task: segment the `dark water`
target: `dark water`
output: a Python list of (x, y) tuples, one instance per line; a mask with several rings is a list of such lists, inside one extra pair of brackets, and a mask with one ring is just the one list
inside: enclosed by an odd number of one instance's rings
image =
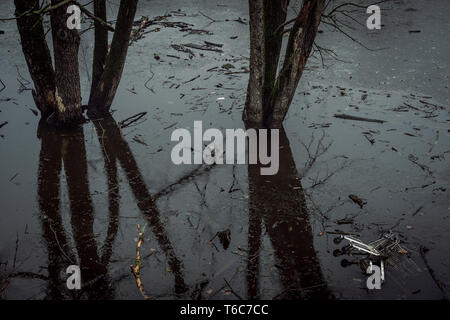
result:
[[(1, 42), (0, 78), (6, 87), (0, 93), (0, 123), (9, 122), (0, 129), (0, 285), (2, 299), (96, 298), (105, 299), (142, 299), (129, 266), (135, 263), (138, 223), (144, 228), (141, 278), (148, 295), (157, 299), (187, 299), (284, 298), (442, 299), (449, 292), (449, 161), (449, 38), (448, 5), (447, 1), (395, 1), (382, 7), (383, 30), (372, 33), (357, 25), (351, 34), (372, 48), (388, 48), (372, 52), (324, 26), (317, 43), (334, 50), (344, 62), (326, 58), (324, 67), (318, 55), (311, 57), (280, 136), (280, 170), (275, 176), (260, 176), (258, 165), (175, 166), (170, 160), (172, 131), (177, 128), (192, 128), (194, 120), (202, 120), (205, 128), (244, 128), (241, 117), (248, 77), (245, 73), (226, 74), (248, 68), (248, 25), (233, 20), (249, 16), (246, 2), (194, 1), (141, 1), (137, 17), (161, 15), (179, 9), (167, 21), (181, 21), (195, 25), (191, 28), (209, 30), (213, 35), (188, 34), (176, 28), (163, 27), (132, 44), (111, 117), (90, 123), (76, 130), (58, 132), (41, 123), (30, 109), (36, 110), (29, 90), (32, 86), (22, 54), (14, 21), (0, 22)], [(335, 231), (355, 233), (368, 243), (390, 228), (400, 237), (412, 260), (408, 270), (389, 268), (383, 290), (367, 291), (364, 276), (358, 265), (341, 266), (342, 258), (332, 254), (343, 245), (334, 243)], [(88, 32), (82, 36), (80, 55), (85, 100), (89, 91), (92, 39)], [(170, 44), (199, 43), (204, 40), (223, 44), (223, 53), (194, 50), (195, 58), (174, 50)], [(73, 263), (82, 266), (83, 290), (75, 293), (65, 289), (66, 268)], [(335, 112), (388, 121), (384, 124), (335, 119)], [(139, 112), (148, 112), (141, 120), (123, 129), (119, 122)], [(368, 202), (362, 209), (347, 197), (354, 193)], [(2, 15), (12, 15), (12, 4), (0, 4)], [(430, 249), (425, 255), (428, 268), (418, 250), (422, 245)], [(337, 224), (343, 218), (353, 218), (354, 224)], [(217, 232), (230, 235), (224, 242)], [(435, 279), (431, 278), (428, 267), (433, 268)], [(364, 11), (357, 16), (364, 22)], [(231, 63), (230, 71), (221, 67)], [(110, 11), (118, 9), (113, 1)], [(345, 257), (356, 262), (359, 257)]]

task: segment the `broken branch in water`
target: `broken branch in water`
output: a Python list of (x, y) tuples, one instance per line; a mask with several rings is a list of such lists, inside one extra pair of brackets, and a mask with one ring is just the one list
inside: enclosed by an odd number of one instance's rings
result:
[(355, 116), (343, 114), (335, 114), (334, 117), (337, 118), (349, 120), (362, 121), (370, 122), (381, 123), (388, 122), (384, 120), (366, 118), (362, 117)]
[(134, 123), (139, 120), (148, 113), (146, 112), (141, 112), (134, 115), (119, 122), (119, 125), (121, 129), (129, 126), (133, 123)]
[(219, 49), (214, 46), (209, 44), (201, 45), (190, 43), (186, 43), (188, 44), (183, 44), (184, 47), (187, 47), (200, 50), (211, 51), (222, 53), (223, 53), (223, 50)]
[(224, 280), (229, 289), (230, 289), (231, 293), (233, 293), (239, 300), (243, 300), (241, 296), (236, 293), (231, 286), (228, 281), (224, 278)]
[(146, 300), (150, 300), (151, 299), (146, 293), (143, 286), (140, 274), (140, 269), (142, 265), (141, 258), (140, 249), (143, 242), (143, 233), (141, 229), (140, 224), (137, 225), (138, 233), (139, 237), (136, 249), (136, 259), (135, 266), (130, 265), (131, 270), (135, 278), (137, 286), (139, 290), (142, 295)]

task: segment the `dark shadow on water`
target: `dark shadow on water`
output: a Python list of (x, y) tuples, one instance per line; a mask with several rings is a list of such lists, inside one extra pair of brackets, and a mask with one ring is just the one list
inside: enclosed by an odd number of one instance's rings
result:
[[(39, 125), (38, 136), (41, 140), (41, 150), (39, 162), (38, 185), (38, 194), (43, 233), (48, 253), (48, 280), (46, 294), (48, 299), (78, 298), (99, 299), (111, 299), (115, 298), (114, 281), (108, 274), (108, 266), (110, 262), (119, 225), (119, 201), (120, 195), (117, 171), (117, 163), (121, 166), (140, 210), (146, 219), (150, 228), (167, 258), (175, 279), (175, 294), (179, 295), (187, 290), (184, 280), (181, 261), (177, 258), (165, 228), (160, 219), (158, 210), (140, 172), (134, 157), (118, 126), (111, 115), (102, 119), (93, 121), (103, 151), (105, 172), (107, 176), (108, 188), (108, 222), (106, 238), (99, 254), (97, 242), (93, 231), (94, 219), (94, 211), (90, 194), (83, 127), (64, 131), (52, 129), (43, 122)], [(60, 206), (61, 173), (63, 168), (67, 185), (70, 210), (70, 222), (77, 254), (71, 248), (67, 233), (63, 225)], [(80, 292), (67, 290), (65, 286), (65, 279), (60, 279), (67, 267), (72, 264), (80, 265), (82, 277), (82, 288)]]
[(281, 127), (280, 132), (280, 164), (278, 173), (273, 176), (260, 174), (261, 164), (248, 165), (249, 193), (249, 223), (248, 242), (249, 254), (247, 268), (247, 293), (249, 299), (257, 299), (260, 295), (259, 281), (260, 265), (260, 251), (262, 239), (262, 228), (264, 227), (270, 239), (273, 250), (282, 288), (281, 292), (274, 296), (275, 299), (327, 299), (332, 298), (326, 284), (313, 243), (313, 237), (303, 190), (285, 131)]
[[(184, 281), (182, 261), (178, 258), (154, 200), (148, 189), (129, 146), (111, 115), (102, 119), (93, 121), (104, 157), (104, 171), (107, 177), (108, 191), (108, 225), (104, 227), (107, 235), (96, 238), (94, 231), (95, 214), (89, 187), (84, 131), (80, 128), (63, 131), (50, 128), (44, 123), (40, 123), (37, 136), (41, 139), (38, 179), (38, 195), (43, 237), (48, 251), (48, 270), (46, 299), (114, 299), (116, 282), (120, 280), (111, 276), (110, 264), (116, 236), (119, 229), (120, 193), (118, 174), (118, 164), (122, 169), (128, 184), (137, 204), (165, 256), (174, 277), (174, 295), (181, 298), (188, 288)], [(267, 266), (260, 264), (260, 253), (263, 234), (262, 229), (266, 230), (271, 242), (282, 290), (272, 298), (281, 299), (322, 299), (331, 298), (313, 244), (313, 237), (303, 191), (286, 134), (280, 129), (280, 165), (278, 173), (272, 176), (260, 176), (261, 165), (248, 165), (249, 192), (249, 223), (248, 242), (249, 254), (247, 266), (247, 298), (252, 299), (260, 298), (260, 269)], [(65, 269), (72, 264), (80, 265), (82, 275), (82, 291), (69, 291), (65, 285)], [(60, 195), (63, 180), (67, 185), (73, 242), (64, 228)], [(98, 242), (99, 238), (105, 239), (102, 245)]]
[[(100, 256), (93, 229), (94, 219), (94, 211), (89, 190), (89, 186), (83, 128), (64, 131), (52, 129), (41, 121), (38, 131), (38, 136), (41, 140), (41, 147), (38, 177), (38, 198), (41, 215), (43, 234), (48, 253), (48, 266), (49, 280), (47, 286), (47, 299), (62, 299), (69, 291), (72, 298), (79, 298), (85, 294), (88, 299), (109, 299), (114, 297), (114, 289), (110, 284), (111, 280), (107, 271), (114, 241), (118, 228), (118, 213), (117, 206), (111, 205), (114, 201), (114, 196), (110, 201), (110, 205), (107, 234)], [(70, 210), (70, 221), (75, 247), (78, 254), (78, 260), (70, 245), (66, 231), (63, 225), (60, 206), (61, 172), (64, 167), (65, 178), (67, 185)], [(65, 279), (60, 278), (70, 264), (76, 264), (80, 266), (82, 276), (83, 290), (79, 292), (71, 292), (65, 288)]]

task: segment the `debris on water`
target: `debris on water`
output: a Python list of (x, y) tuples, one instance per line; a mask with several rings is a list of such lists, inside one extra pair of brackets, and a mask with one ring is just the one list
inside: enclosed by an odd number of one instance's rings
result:
[(370, 143), (372, 145), (376, 142), (372, 135), (370, 134), (364, 134), (364, 136)]
[(128, 127), (139, 120), (147, 114), (147, 112), (141, 112), (134, 115), (119, 122), (118, 123), (120, 128), (122, 129)]
[(210, 240), (210, 244), (216, 237), (218, 237), (225, 251), (226, 250), (227, 250), (230, 244), (231, 240), (231, 230), (229, 229), (225, 229), (227, 230), (217, 232), (214, 237)]
[(191, 48), (199, 50), (212, 51), (220, 53), (223, 53), (223, 50), (219, 49), (214, 45), (213, 45), (206, 43), (203, 45), (196, 44), (192, 43), (186, 43), (188, 44), (183, 44), (182, 46)]
[(0, 128), (1, 128), (9, 123), (7, 122), (9, 121), (6, 121), (0, 124)]
[(247, 25), (247, 21), (246, 23), (245, 19), (243, 19), (240, 17), (236, 18), (238, 19), (232, 20), (242, 24)]
[(357, 196), (353, 194), (350, 194), (348, 197), (355, 203), (359, 205), (362, 209), (364, 205), (368, 203), (367, 202), (362, 200), (362, 199)]
[(235, 68), (234, 65), (233, 65), (229, 63), (228, 63), (226, 64), (225, 64), (221, 66), (222, 68), (227, 70)]
[(195, 55), (193, 51), (187, 48), (182, 45), (172, 44), (171, 47), (172, 48), (177, 51), (189, 54), (189, 58), (192, 59), (192, 57), (195, 57)]
[(132, 140), (138, 143), (143, 145), (148, 146), (147, 144), (136, 135), (135, 135)]
[(206, 41), (203, 42), (208, 46), (212, 46), (222, 48), (223, 46), (223, 44), (221, 44), (217, 43)]
[(388, 121), (383, 120), (366, 118), (362, 117), (355, 116), (343, 114), (334, 114), (334, 117), (337, 118), (349, 120), (362, 121), (380, 123), (384, 123)]
[(349, 218), (343, 218), (345, 219), (336, 220), (336, 222), (338, 225), (349, 224), (355, 224), (355, 221), (353, 219)]
[(418, 162), (418, 158), (415, 156), (411, 154), (409, 154), (408, 159), (409, 160), (418, 166), (424, 171), (428, 173), (429, 176), (432, 176), (433, 174), (430, 168), (429, 167)]
[[(335, 241), (336, 244), (343, 240), (347, 240), (350, 243), (341, 249), (334, 250), (333, 255), (337, 257), (345, 254), (352, 256), (359, 253), (366, 256), (366, 257), (359, 260), (359, 264), (364, 273), (371, 271), (374, 265), (378, 265), (381, 272), (381, 281), (384, 282), (385, 278), (385, 267), (390, 266), (397, 269), (406, 262), (414, 264), (412, 260), (408, 256), (408, 250), (402, 247), (400, 240), (391, 232), (383, 234), (381, 238), (369, 243), (366, 243), (360, 240), (350, 236), (341, 236), (339, 241)], [(354, 263), (345, 259), (343, 259), (340, 264), (344, 267)]]

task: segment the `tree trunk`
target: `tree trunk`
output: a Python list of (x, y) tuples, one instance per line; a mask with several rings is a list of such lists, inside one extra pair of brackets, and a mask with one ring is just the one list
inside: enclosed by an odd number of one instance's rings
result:
[(56, 108), (56, 101), (55, 96), (56, 90), (55, 79), (50, 52), (47, 46), (41, 15), (26, 15), (20, 16), (29, 10), (35, 10), (39, 9), (39, 0), (15, 0), (17, 23), (18, 28), (21, 39), (22, 48), (33, 83), (35, 88), (32, 92), (35, 103), (41, 114), (44, 119), (51, 115)]
[(267, 115), (271, 113), (271, 108), (270, 101), (277, 74), (283, 37), (284, 28), (279, 26), (283, 25), (286, 19), (287, 11), (287, 7), (289, 3), (289, 0), (265, 0), (264, 15), (265, 24), (264, 27), (265, 59), (265, 66), (264, 85), (263, 92), (264, 102), (262, 106), (264, 115), (263, 121), (267, 122)]
[(110, 51), (106, 59), (106, 63), (103, 73), (97, 86), (91, 94), (88, 110), (88, 114), (90, 118), (96, 118), (104, 116), (108, 112), (113, 100), (122, 75), (127, 53), (131, 31), (135, 15), (138, 0), (128, 0), (130, 1), (121, 0), (117, 21)]
[(258, 127), (271, 127), (276, 128), (280, 127), (288, 110), (312, 48), (317, 31), (325, 0), (305, 0), (301, 10), (297, 17), (289, 38), (283, 65), (277, 79), (277, 73), (280, 57), (284, 27), (289, 0), (249, 0), (250, 20), (250, 44), (251, 48), (250, 61), (250, 75), (247, 93), (247, 98), (243, 118), (247, 126)]
[(309, 56), (316, 36), (324, 4), (324, 0), (310, 0), (305, 2), (299, 14), (291, 31), (286, 52), (284, 63), (276, 82), (271, 100), (272, 113), (268, 115), (266, 124), (270, 127), (275, 128), (281, 127), (283, 121), (286, 115), (291, 103), (300, 79)]
[[(91, 100), (93, 93), (97, 87), (102, 75), (108, 52), (108, 31), (100, 22), (96, 21), (94, 22), (95, 30), (95, 39), (93, 61), (92, 70), (92, 81), (91, 86), (90, 97), (89, 102)], [(104, 21), (107, 21), (106, 4), (106, 0), (94, 0), (94, 15)]]
[(262, 108), (263, 104), (265, 65), (264, 30), (264, 0), (249, 0), (250, 23), (250, 76), (247, 91), (246, 101), (243, 116), (243, 120), (251, 126), (258, 127), (262, 125), (263, 117), (263, 112)]
[[(51, 19), (55, 66), (57, 107), (56, 111), (49, 121), (59, 126), (67, 126), (80, 123), (83, 119), (81, 104), (81, 94), (78, 55), (78, 51), (80, 42), (80, 38), (77, 29), (71, 30), (67, 28), (67, 20), (69, 16), (67, 12), (68, 3), (51, 11)], [(61, 0), (51, 0), (52, 5), (58, 4)]]

